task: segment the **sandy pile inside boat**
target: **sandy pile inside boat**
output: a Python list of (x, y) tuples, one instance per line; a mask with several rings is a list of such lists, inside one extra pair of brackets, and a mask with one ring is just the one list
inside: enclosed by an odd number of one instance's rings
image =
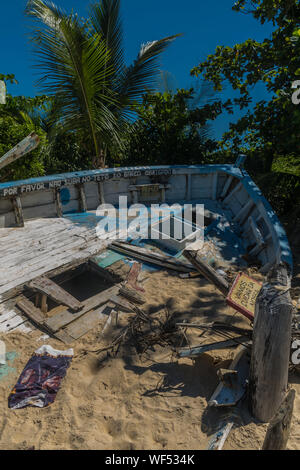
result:
[[(0, 431), (0, 449), (116, 449), (132, 450), (149, 449), (206, 449), (219, 418), (207, 411), (207, 402), (218, 384), (217, 369), (228, 366), (234, 354), (233, 349), (204, 354), (198, 360), (184, 359), (177, 360), (170, 349), (159, 346), (146, 358), (139, 358), (134, 349), (122, 350), (122, 354), (110, 360), (102, 366), (96, 353), (90, 352), (105, 346), (109, 340), (102, 337), (103, 323), (97, 329), (73, 344), (75, 357), (54, 403), (49, 408), (40, 409), (31, 407), (15, 411), (8, 409), (7, 400), (10, 392), (28, 360), (36, 349), (43, 344), (49, 344), (57, 349), (67, 349), (59, 341), (51, 339), (41, 339), (42, 333), (37, 331), (30, 334), (14, 333), (0, 337), (5, 340), (8, 352), (17, 352), (17, 357), (8, 364), (12, 369), (0, 382), (0, 412), (1, 416)], [(185, 280), (163, 271), (153, 272), (144, 285), (147, 301), (146, 310), (163, 314), (167, 300), (175, 299), (176, 310), (182, 313), (182, 318), (189, 322), (227, 321), (237, 326), (249, 327), (248, 321), (225, 305), (224, 300), (215, 288), (202, 278)], [(244, 409), (239, 423), (231, 433), (225, 445), (225, 449), (258, 449), (262, 445), (267, 426), (254, 424)], [(299, 380), (296, 376), (293, 385), (297, 391), (294, 420), (289, 449), (299, 449), (300, 389)], [(188, 336), (192, 344), (199, 344), (202, 339), (198, 337), (201, 332), (197, 331)], [(127, 314), (121, 314), (120, 326), (124, 325), (129, 318)]]

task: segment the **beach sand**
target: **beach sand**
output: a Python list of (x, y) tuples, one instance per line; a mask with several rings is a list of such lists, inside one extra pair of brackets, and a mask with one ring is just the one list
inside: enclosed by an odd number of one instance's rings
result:
[[(123, 348), (117, 357), (113, 357), (101, 364), (95, 351), (109, 343), (111, 338), (116, 332), (114, 327), (105, 339), (102, 335), (103, 323), (97, 328), (73, 344), (74, 358), (53, 405), (43, 409), (30, 407), (18, 410), (8, 410), (7, 399), (23, 368), (35, 350), (44, 343), (59, 349), (66, 349), (65, 345), (54, 339), (43, 339), (41, 331), (35, 331), (29, 335), (16, 332), (0, 337), (5, 340), (8, 352), (15, 351), (18, 355), (10, 365), (12, 369), (8, 375), (0, 380), (0, 449), (98, 449), (131, 450), (154, 449), (161, 450), (174, 449), (183, 450), (206, 449), (221, 419), (226, 420), (229, 411), (207, 410), (207, 404), (218, 383), (217, 370), (228, 366), (234, 354), (234, 348), (205, 354), (196, 360), (176, 358), (170, 347), (159, 346), (146, 357), (139, 357), (133, 347)], [(147, 303), (144, 309), (154, 315), (163, 315), (170, 299), (179, 319), (194, 322), (226, 321), (236, 326), (249, 327), (248, 320), (227, 306), (221, 294), (203, 278), (185, 279), (163, 271), (152, 272), (144, 285)], [(243, 403), (239, 415), (226, 443), (224, 449), (258, 449), (262, 447), (267, 425), (254, 423)], [(288, 447), (292, 449), (300, 449), (300, 374), (291, 376), (291, 383), (297, 393), (291, 438)], [(203, 341), (198, 330), (194, 330), (188, 337), (191, 344), (198, 344)], [(119, 328), (127, 324), (130, 315), (121, 313)], [(221, 339), (212, 337), (206, 341)]]

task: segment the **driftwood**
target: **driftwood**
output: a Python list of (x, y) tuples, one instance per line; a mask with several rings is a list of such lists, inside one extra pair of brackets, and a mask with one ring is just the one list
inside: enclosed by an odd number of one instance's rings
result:
[(208, 281), (212, 282), (223, 295), (227, 297), (229, 290), (229, 285), (226, 280), (215, 271), (209, 264), (202, 260), (197, 251), (191, 250), (184, 250), (183, 254), (196, 268)]
[(126, 287), (121, 287), (119, 291), (119, 294), (122, 296), (135, 303), (142, 305), (145, 303), (145, 299), (144, 298), (141, 294), (134, 290)]
[(268, 281), (263, 287), (257, 299), (253, 332), (253, 341), (250, 374), (249, 390), (250, 410), (254, 417), (263, 422), (268, 422), (275, 414), (283, 400), (287, 389), (291, 339), (292, 315), (292, 304), (289, 292), (290, 280), (287, 269), (284, 263), (272, 268), (268, 276)]
[(285, 398), (283, 402), (280, 406), (276, 414), (270, 423), (267, 431), (262, 450), (285, 450), (287, 445), (288, 440), (290, 435), (290, 430), (293, 413), (294, 404), (295, 396), (295, 390), (290, 390)]

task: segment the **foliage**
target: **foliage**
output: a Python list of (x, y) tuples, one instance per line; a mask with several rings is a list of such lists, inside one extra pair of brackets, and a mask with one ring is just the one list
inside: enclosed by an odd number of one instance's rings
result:
[(106, 151), (113, 143), (120, 145), (120, 133), (126, 119), (135, 107), (135, 103), (145, 91), (146, 88), (151, 87), (158, 69), (158, 57), (177, 36), (173, 36), (142, 45), (137, 58), (131, 66), (127, 67), (124, 60), (122, 22), (120, 16), (120, 0), (102, 0), (90, 6), (90, 17), (86, 20), (80, 19), (74, 12), (69, 15), (51, 3), (40, 0), (29, 0), (26, 13), (43, 25), (34, 29), (32, 37), (39, 59), (37, 65), (41, 73), (40, 86), (50, 96), (55, 95), (55, 122), (66, 131), (82, 134), (93, 158), (94, 167), (104, 167)]
[(84, 135), (80, 135), (79, 133), (59, 133), (53, 137), (45, 150), (44, 161), (45, 170), (46, 174), (53, 174), (80, 171), (82, 171), (92, 167), (92, 158), (88, 147), (85, 142)]
[(33, 151), (29, 154), (25, 156), (1, 170), (0, 175), (0, 181), (11, 181), (44, 175), (43, 154), (43, 150), (46, 144), (46, 136), (44, 132), (35, 128), (29, 123), (21, 123), (10, 116), (0, 116), (0, 156), (2, 156), (26, 137), (34, 130), (39, 135), (41, 142), (38, 148)]
[(215, 147), (215, 143), (210, 139), (207, 121), (216, 117), (221, 111), (220, 104), (216, 102), (195, 108), (189, 107), (189, 102), (193, 100), (193, 89), (187, 90), (182, 89), (173, 94), (168, 92), (144, 95), (143, 104), (138, 107), (139, 119), (133, 124), (129, 125), (123, 137), (124, 141), (123, 150), (112, 153), (112, 161), (116, 165), (121, 160), (121, 164), (132, 165), (178, 164), (201, 163), (208, 161), (210, 153)]
[[(6, 100), (6, 104), (0, 104), (0, 157), (10, 150), (32, 132), (36, 132), (39, 136), (41, 142), (37, 149), (1, 170), (0, 175), (0, 181), (10, 181), (44, 175), (45, 171), (43, 161), (45, 151), (47, 147), (47, 136), (41, 124), (46, 104), (48, 100), (46, 96), (38, 96), (33, 98), (22, 96), (13, 96), (7, 93)], [(14, 84), (18, 83), (13, 74), (0, 74), (0, 80)]]
[[(300, 110), (291, 102), (292, 88), (292, 83), (300, 73), (300, 8), (298, 0), (240, 0), (235, 3), (233, 9), (239, 12), (251, 14), (263, 24), (268, 21), (272, 22), (275, 29), (270, 37), (261, 42), (250, 39), (241, 44), (237, 44), (232, 47), (218, 46), (214, 54), (209, 56), (206, 60), (197, 67), (193, 69), (192, 74), (198, 76), (203, 74), (206, 80), (211, 80), (217, 90), (221, 90), (225, 82), (229, 82), (234, 90), (239, 91), (239, 96), (231, 101), (231, 106), (237, 106), (241, 109), (248, 109), (245, 115), (235, 123), (230, 125), (230, 130), (223, 137), (220, 147), (223, 151), (229, 150), (235, 153), (242, 152), (247, 153), (252, 159), (251, 166), (258, 171), (271, 171), (273, 160), (294, 153), (299, 155), (299, 138)], [(256, 103), (253, 110), (252, 103), (252, 91), (257, 83), (263, 83), (270, 98)]]

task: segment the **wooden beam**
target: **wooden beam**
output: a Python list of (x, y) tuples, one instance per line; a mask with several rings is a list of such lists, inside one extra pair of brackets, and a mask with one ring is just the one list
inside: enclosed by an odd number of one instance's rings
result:
[(268, 275), (267, 282), (263, 287), (257, 299), (255, 311), (255, 316), (253, 330), (253, 340), (249, 387), (250, 409), (254, 417), (263, 422), (268, 422), (274, 416), (284, 397), (288, 384), (288, 375), (291, 341), (292, 313), (293, 307), (289, 291), (290, 285), (290, 279), (286, 265), (282, 264), (273, 266)]
[(64, 217), (63, 216), (63, 212), (61, 200), (60, 194), (60, 190), (58, 189), (56, 189), (54, 190), (55, 194), (55, 200), (57, 216), (60, 218)]
[(98, 188), (99, 198), (100, 204), (105, 204), (104, 190), (104, 186), (102, 182), (99, 182), (98, 184)]
[(24, 156), (33, 150), (39, 145), (40, 141), (39, 136), (33, 132), (22, 141), (0, 158), (0, 169), (2, 169), (8, 165), (14, 162), (20, 158)]
[(225, 279), (221, 276), (207, 263), (203, 260), (201, 258), (197, 251), (188, 250), (184, 250), (183, 254), (207, 280), (213, 283), (220, 292), (226, 297), (229, 291), (229, 285)]
[(267, 431), (262, 450), (285, 450), (289, 439), (294, 406), (295, 394), (295, 390), (291, 389), (288, 393), (284, 400), (280, 406), (276, 414), (270, 423)]
[(216, 200), (217, 198), (217, 194), (218, 178), (218, 172), (217, 172), (213, 174), (212, 187), (212, 200)]
[(229, 189), (234, 178), (233, 176), (229, 176), (227, 179), (220, 197), (221, 197), (221, 199), (225, 198)]
[(133, 311), (132, 305), (117, 295), (112, 295), (110, 298), (110, 302), (117, 306), (119, 309), (125, 312), (130, 313)]
[(241, 181), (240, 183), (238, 183), (232, 191), (224, 200), (224, 202), (223, 200), (224, 205), (228, 204), (228, 203), (231, 199), (237, 192), (243, 188), (243, 185)]
[(11, 199), (15, 215), (16, 225), (19, 227), (24, 227), (24, 220), (22, 207), (21, 200), (19, 196), (16, 196)]
[(166, 269), (173, 270), (180, 272), (190, 272), (196, 270), (192, 265), (179, 261), (173, 257), (169, 257), (165, 255), (136, 246), (131, 245), (125, 242), (114, 242), (108, 247), (111, 249), (131, 257), (145, 262), (150, 264), (157, 265)]
[(224, 341), (216, 342), (204, 345), (196, 346), (192, 346), (188, 348), (183, 348), (179, 349), (177, 353), (179, 358), (192, 358), (197, 357), (207, 352), (212, 351), (225, 349), (230, 348), (249, 340), (249, 338), (245, 336), (240, 336), (233, 339), (229, 339)]
[(28, 288), (32, 289), (34, 292), (38, 292), (44, 296), (45, 295), (49, 297), (53, 300), (59, 304), (62, 304), (70, 308), (75, 311), (82, 309), (82, 304), (75, 298), (67, 292), (54, 282), (46, 277), (42, 277), (36, 279), (32, 281), (28, 284)]
[(70, 336), (76, 340), (82, 337), (92, 329), (96, 328), (101, 320), (107, 320), (108, 316), (104, 311), (109, 308), (105, 305), (100, 308), (96, 310), (91, 311), (87, 313), (74, 322), (72, 323), (63, 330), (68, 336)]
[(43, 327), (45, 322), (47, 318), (46, 315), (44, 315), (40, 309), (35, 307), (33, 303), (28, 299), (25, 296), (21, 295), (18, 299), (16, 303), (17, 307), (20, 308), (25, 315), (38, 326)]
[(41, 294), (41, 311), (45, 314), (47, 314), (48, 310), (48, 305), (47, 301), (48, 297), (46, 294)]
[(84, 184), (81, 184), (77, 185), (79, 193), (80, 208), (81, 212), (87, 212), (87, 204), (86, 197), (85, 193)]

